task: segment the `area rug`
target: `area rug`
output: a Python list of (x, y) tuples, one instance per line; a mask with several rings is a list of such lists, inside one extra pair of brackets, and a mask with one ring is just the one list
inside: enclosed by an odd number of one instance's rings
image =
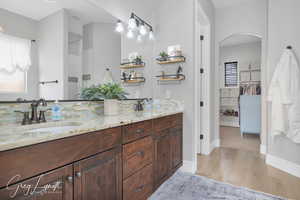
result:
[(212, 180), (204, 177), (178, 171), (157, 190), (148, 200), (287, 200), (287, 199), (259, 192), (242, 187), (238, 187), (228, 184)]

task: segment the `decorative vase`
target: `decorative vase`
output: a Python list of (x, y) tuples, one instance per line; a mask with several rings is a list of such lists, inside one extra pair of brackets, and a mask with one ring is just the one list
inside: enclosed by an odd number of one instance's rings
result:
[(119, 109), (120, 105), (118, 104), (120, 104), (119, 100), (115, 99), (105, 99), (104, 102), (104, 114), (108, 116), (118, 115), (119, 113)]

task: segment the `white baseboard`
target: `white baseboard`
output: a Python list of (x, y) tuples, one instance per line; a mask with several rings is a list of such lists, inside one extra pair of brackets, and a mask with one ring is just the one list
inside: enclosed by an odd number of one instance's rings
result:
[(220, 147), (220, 139), (217, 139), (213, 141), (210, 145), (210, 153), (216, 148)]
[(265, 155), (267, 151), (267, 149), (266, 145), (262, 145), (261, 143), (260, 148), (260, 153)]
[(292, 175), (300, 178), (300, 165), (297, 164), (283, 159), (272, 155), (267, 154), (266, 157), (266, 162), (267, 164), (272, 166), (283, 171), (288, 173)]
[(183, 163), (183, 165), (180, 169), (181, 171), (195, 174), (197, 169), (197, 163), (192, 161), (184, 160)]

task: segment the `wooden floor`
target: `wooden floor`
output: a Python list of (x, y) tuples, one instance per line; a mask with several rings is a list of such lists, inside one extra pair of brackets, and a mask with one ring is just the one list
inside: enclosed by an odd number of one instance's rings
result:
[[(221, 133), (221, 147), (216, 149), (208, 156), (198, 155), (198, 168), (197, 174), (217, 180), (235, 185), (240, 186), (271, 194), (285, 197), (291, 199), (300, 200), (300, 179), (265, 164), (264, 157), (258, 151), (257, 141), (259, 145), (259, 138), (255, 139), (251, 137), (245, 137), (241, 144), (233, 144), (241, 139), (238, 129), (226, 128), (222, 128)], [(228, 133), (229, 131), (230, 133), (228, 138), (224, 134)], [(230, 139), (231, 141), (226, 141)]]

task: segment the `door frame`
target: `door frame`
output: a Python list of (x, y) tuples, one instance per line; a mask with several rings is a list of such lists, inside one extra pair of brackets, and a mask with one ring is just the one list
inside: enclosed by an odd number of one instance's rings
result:
[[(211, 107), (211, 94), (213, 91), (211, 83), (211, 70), (213, 69), (211, 55), (212, 42), (211, 33), (212, 30), (209, 18), (206, 14), (198, 1), (197, 1), (196, 5), (195, 26), (195, 71), (194, 75), (195, 81), (195, 88), (195, 111), (194, 116), (195, 132), (195, 136), (196, 158), (198, 154), (203, 154), (208, 155), (210, 152), (210, 140), (211, 128), (210, 123), (212, 118), (211, 115), (214, 112), (210, 112)], [(204, 36), (202, 51), (200, 47), (201, 46), (200, 35)], [(200, 108), (200, 101), (204, 101), (204, 106)], [(200, 75), (200, 70), (202, 68), (204, 69), (204, 73)], [(200, 139), (200, 133), (204, 136), (202, 142)], [(201, 53), (203, 58), (202, 62), (203, 64), (201, 67)], [(201, 21), (199, 15), (202, 19), (202, 23)]]

